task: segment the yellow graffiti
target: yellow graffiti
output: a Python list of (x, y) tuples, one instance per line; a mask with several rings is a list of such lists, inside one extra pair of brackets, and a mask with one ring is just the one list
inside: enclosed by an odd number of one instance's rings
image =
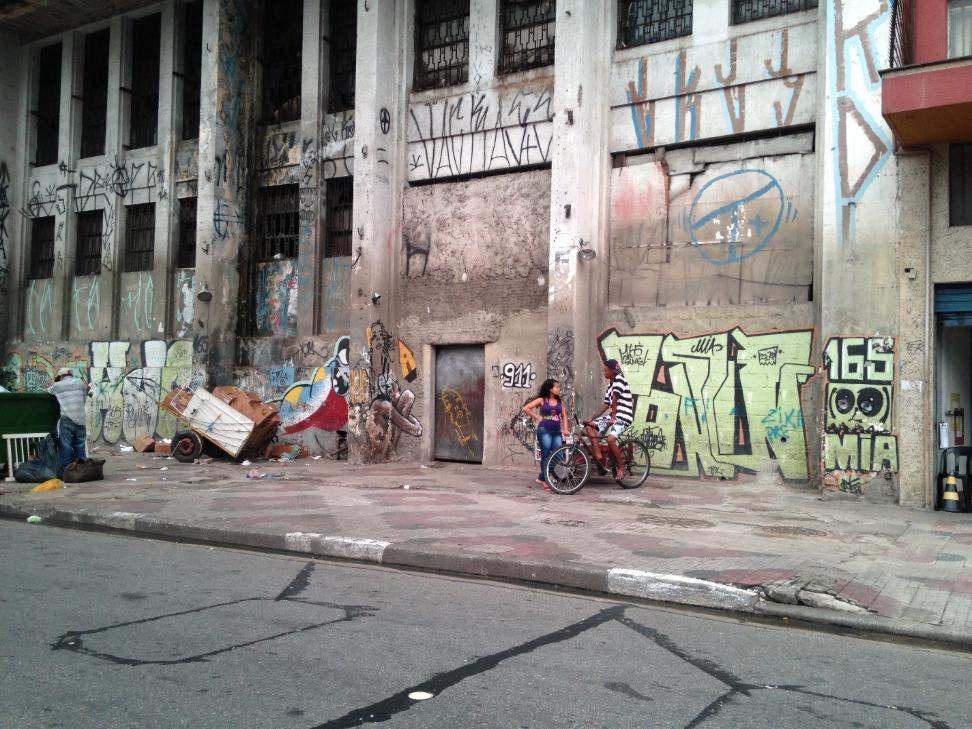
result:
[(400, 366), (402, 379), (411, 382), (415, 380), (417, 375), (417, 367), (414, 354), (410, 348), (399, 338), (398, 346)]
[(467, 450), (471, 456), (475, 456), (475, 449), (471, 443), (479, 440), (472, 425), (469, 407), (461, 393), (454, 390), (444, 390), (440, 396), (441, 403), (455, 433), (456, 442)]

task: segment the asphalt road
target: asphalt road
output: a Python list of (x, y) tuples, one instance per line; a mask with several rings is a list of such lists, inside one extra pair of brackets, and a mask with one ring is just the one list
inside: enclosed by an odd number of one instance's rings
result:
[[(972, 655), (746, 622), (735, 619), (465, 579), (339, 564), (0, 521), (0, 727), (260, 727), (331, 728), (383, 723), (383, 727), (801, 727), (969, 727), (972, 723)], [(416, 690), (433, 694), (424, 702), (408, 698)]]

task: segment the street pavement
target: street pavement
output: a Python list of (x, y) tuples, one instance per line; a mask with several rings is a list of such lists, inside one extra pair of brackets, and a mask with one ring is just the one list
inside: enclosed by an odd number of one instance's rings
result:
[[(970, 726), (972, 654), (750, 622), (725, 614), (694, 613), (592, 596), (550, 592), (530, 587), (269, 554), (70, 530), (0, 521), (2, 599), (0, 727), (45, 728), (288, 727), (318, 729), (379, 724), (390, 727), (768, 727), (958, 728)], [(409, 697), (418, 691), (432, 695), (425, 701)]]
[[(575, 496), (562, 497), (531, 488), (533, 472), (439, 463), (359, 466), (312, 459), (244, 466), (225, 460), (191, 464), (104, 449), (99, 455), (107, 457), (106, 480), (39, 494), (25, 493), (30, 486), (0, 483), (0, 514), (20, 519), (34, 513), (56, 522), (93, 524), (144, 533), (503, 578), (807, 619), (968, 644), (972, 642), (972, 516), (863, 503), (843, 495), (777, 484), (757, 477), (735, 481), (650, 478), (645, 487), (625, 492), (606, 480), (592, 483)], [(755, 599), (760, 590), (771, 593), (772, 600)], [(264, 479), (245, 478), (253, 470)]]

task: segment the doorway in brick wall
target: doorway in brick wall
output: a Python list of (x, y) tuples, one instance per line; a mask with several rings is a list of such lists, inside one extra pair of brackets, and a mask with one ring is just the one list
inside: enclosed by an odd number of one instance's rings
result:
[(485, 358), (483, 345), (451, 345), (437, 347), (435, 351), (435, 421), (433, 455), (436, 460), (482, 463), (483, 455), (485, 374)]

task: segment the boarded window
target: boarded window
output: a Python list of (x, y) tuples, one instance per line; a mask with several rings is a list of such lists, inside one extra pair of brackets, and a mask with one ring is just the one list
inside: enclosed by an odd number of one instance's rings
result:
[(130, 101), (131, 116), (130, 123), (130, 147), (134, 149), (151, 146), (157, 144), (159, 93), (160, 34), (160, 14), (156, 14), (136, 20), (133, 25), (133, 44)]
[(55, 258), (54, 250), (55, 232), (55, 218), (51, 216), (31, 219), (31, 243), (29, 279), (34, 280), (52, 278)]
[(357, 5), (356, 0), (332, 0), (330, 4), (329, 27), (329, 60), (330, 78), (329, 111), (335, 112), (353, 109), (355, 102), (355, 88)]
[(468, 79), (469, 21), (469, 0), (417, 0), (415, 20), (415, 63), (413, 89), (418, 90), (464, 84)]
[(263, 121), (268, 125), (300, 119), (301, 112), (301, 68), (303, 0), (277, 0), (273, 2), (266, 2), (264, 11), (262, 68), (263, 76)]
[(155, 224), (155, 203), (129, 206), (126, 211), (125, 272), (152, 271), (154, 256)]
[(196, 264), (196, 235), (197, 213), (197, 197), (179, 199), (179, 240), (177, 260), (177, 268), (193, 268)]
[(648, 44), (692, 34), (693, 4), (692, 0), (620, 0), (618, 8), (618, 48), (625, 48)]
[(200, 113), (202, 34), (202, 16), (203, 4), (202, 0), (185, 4), (184, 13), (183, 68), (183, 84), (182, 88), (183, 110), (182, 138), (186, 140), (197, 139), (199, 134)]
[(949, 181), (950, 226), (967, 226), (972, 225), (972, 144), (955, 144), (950, 147)]
[(556, 4), (554, 0), (503, 0), (501, 8), (501, 26), (502, 48), (499, 67), (501, 73), (506, 73), (550, 65), (554, 63), (554, 53)]
[(732, 24), (738, 24), (818, 7), (818, 0), (732, 0)]
[(353, 177), (343, 177), (327, 180), (326, 187), (326, 229), (324, 258), (350, 256), (352, 251)]
[(36, 114), (37, 124), (35, 162), (38, 166), (52, 164), (58, 162), (59, 111), (61, 84), (61, 65), (62, 47), (60, 43), (42, 48), (39, 58), (38, 79), (38, 98)]
[(293, 258), (297, 258), (299, 245), (299, 185), (284, 185), (263, 188), (258, 191), (257, 198), (255, 242), (255, 259), (259, 262)]
[(101, 266), (101, 257), (103, 238), (103, 213), (101, 209), (77, 214), (77, 241), (76, 274), (82, 276), (99, 274)]
[(109, 47), (110, 43), (110, 29), (105, 29), (86, 35), (84, 43), (84, 57), (82, 91), (82, 129), (80, 147), (80, 154), (82, 158), (104, 154), (105, 146)]

